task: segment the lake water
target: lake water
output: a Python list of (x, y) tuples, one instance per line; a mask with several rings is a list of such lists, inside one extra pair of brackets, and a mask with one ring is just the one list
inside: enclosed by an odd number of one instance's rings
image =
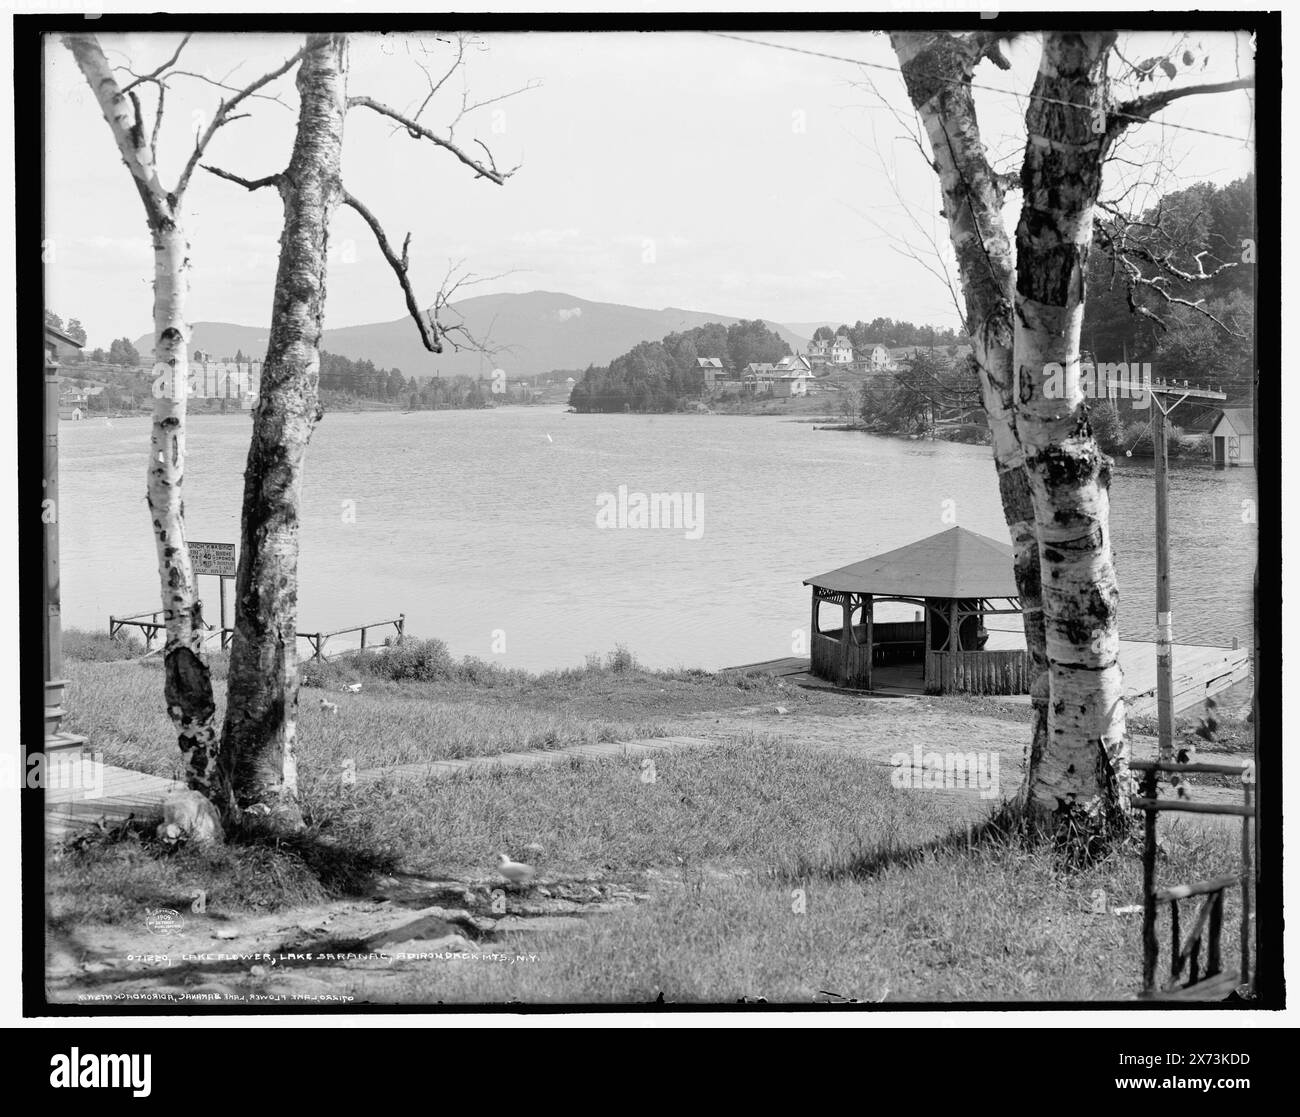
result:
[[(571, 415), (559, 406), (481, 411), (329, 413), (313, 434), (304, 484), (299, 630), (319, 631), (406, 614), (408, 634), (442, 637), (454, 652), (534, 669), (581, 664), (585, 655), (625, 644), (647, 665), (712, 668), (792, 655), (793, 632), (809, 624), (809, 592), (802, 579), (946, 529), (953, 523), (1006, 541), (989, 448), (813, 430), (813, 425), (769, 417)], [(104, 630), (109, 617), (158, 607), (158, 583), (144, 490), (149, 423), (144, 417), (60, 424), (64, 624)], [(1255, 499), (1254, 471), (1175, 467), (1171, 481), (1172, 597), (1177, 641), (1226, 644), (1250, 640), (1254, 526), (1243, 521), (1243, 501)], [(250, 419), (242, 416), (197, 416), (191, 423), (185, 511), (191, 540), (236, 541)], [(1154, 493), (1151, 465), (1122, 461), (1112, 484), (1112, 535), (1122, 594), (1121, 627), (1125, 639), (1154, 639)], [(628, 494), (685, 493), (684, 509), (703, 513), (694, 529), (598, 527), (601, 494), (616, 495), (622, 485)], [(201, 578), (207, 617), (217, 619), (216, 579)]]

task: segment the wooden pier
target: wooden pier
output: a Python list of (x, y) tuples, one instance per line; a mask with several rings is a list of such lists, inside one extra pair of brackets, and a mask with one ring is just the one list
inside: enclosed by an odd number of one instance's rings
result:
[[(1250, 653), (1245, 649), (1176, 643), (1173, 647), (1174, 678), (1173, 707), (1175, 713), (1201, 705), (1207, 696), (1214, 695), (1250, 677)], [(1143, 717), (1156, 715), (1156, 643), (1144, 641), (1121, 641), (1120, 661), (1124, 676), (1124, 690), (1128, 717)], [(728, 671), (762, 672), (774, 674), (800, 686), (819, 689), (846, 690), (811, 673), (810, 658), (787, 657), (724, 669)], [(919, 665), (902, 664), (892, 667), (876, 667), (870, 693), (885, 696), (914, 696), (924, 693), (923, 674)], [(1029, 703), (1028, 695), (998, 696), (997, 701)], [(1013, 634), (995, 633), (1005, 639)]]

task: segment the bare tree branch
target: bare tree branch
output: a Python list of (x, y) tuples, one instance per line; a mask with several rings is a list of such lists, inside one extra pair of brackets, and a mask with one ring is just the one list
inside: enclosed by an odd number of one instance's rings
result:
[[(185, 47), (192, 37), (192, 33), (186, 33), (173, 54), (167, 61), (148, 74), (139, 76), (135, 76), (135, 80), (130, 83), (121, 90), (122, 94), (128, 93), (136, 86), (145, 82), (157, 82), (159, 76), (176, 62)], [(132, 72), (128, 68), (128, 73)]]
[(216, 132), (231, 119), (231, 111), (241, 102), (292, 68), (312, 47), (305, 45), (282, 64), (245, 87), (228, 100), (222, 101), (207, 128), (196, 141), (195, 147), (181, 175), (174, 192), (178, 198), (183, 195), (191, 176)]
[(164, 111), (166, 87), (163, 83), (158, 82), (158, 99), (150, 141), (150, 148), (156, 153)]
[[(490, 337), (480, 340), (471, 333), (454, 305), (456, 294), (462, 287), (471, 286), (504, 278), (510, 272), (481, 276), (465, 271), (455, 275), (462, 262), (453, 261), (436, 296), (430, 314), (442, 338), (449, 342), (455, 352), (467, 350), (495, 356), (504, 351), (510, 351), (511, 347), (492, 345)], [(447, 325), (447, 315), (454, 315), (459, 320), (452, 324)], [(456, 340), (457, 336), (463, 338), (462, 343)]]
[(406, 235), (400, 259), (394, 252), (379, 221), (365, 205), (344, 189), (341, 200), (356, 211), (370, 227), (381, 251), (397, 277), (403, 291), (408, 311), (419, 331), (422, 342), (429, 352), (442, 353), (442, 345), (437, 341), (436, 326), (429, 316), (420, 310), (409, 279), (409, 253), (410, 233)]
[(200, 164), (201, 168), (218, 177), (239, 184), (251, 192), (269, 186), (279, 188), (284, 180), (284, 176), (278, 173), (255, 180), (248, 180), (225, 170), (206, 164)]
[(456, 57), (444, 75), (435, 82), (427, 68), (417, 60), (417, 64), (425, 74), (430, 86), (429, 92), (413, 115), (411, 119), (417, 121), (427, 105), (462, 63), (469, 36), (460, 33), (457, 37), (457, 50)]
[(348, 98), (348, 107), (364, 106), (401, 124), (413, 138), (424, 138), (449, 151), (463, 163), (475, 171), (477, 177), (484, 177), (500, 186), (518, 170), (518, 166), (506, 171), (498, 170), (487, 146), (480, 144), (489, 157), (487, 165), (473, 158), (449, 139), (438, 136), (423, 125), (392, 108), (367, 96), (353, 96)]
[(1254, 77), (1250, 76), (1217, 83), (1209, 83), (1173, 88), (1145, 95), (1120, 104), (1108, 117), (1107, 132), (1113, 137), (1134, 123), (1144, 122), (1176, 100), (1192, 95), (1206, 95), (1237, 90), (1254, 88)]
[[(230, 84), (223, 79), (215, 79), (202, 74), (190, 71), (174, 70), (170, 76), (192, 78), (218, 88), (237, 93), (241, 92), (240, 87)], [(292, 111), (292, 107), (278, 95), (258, 93), (249, 94), (250, 99), (264, 100), (276, 103), (287, 110)]]

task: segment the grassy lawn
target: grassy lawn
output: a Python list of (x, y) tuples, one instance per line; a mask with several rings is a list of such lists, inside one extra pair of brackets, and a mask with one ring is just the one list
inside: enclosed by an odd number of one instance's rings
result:
[[(1139, 848), (1130, 841), (1087, 869), (1069, 868), (1048, 845), (1029, 847), (977, 823), (993, 804), (951, 792), (892, 787), (888, 768), (859, 756), (800, 747), (798, 714), (835, 712), (849, 733), (887, 732), (841, 695), (783, 690), (770, 678), (716, 679), (698, 672), (645, 672), (618, 653), (581, 671), (535, 676), (500, 671), (477, 683), (457, 671), (440, 680), (392, 680), (364, 675), (364, 664), (332, 665), (321, 681), (341, 703), (338, 717), (322, 718), (305, 688), (300, 773), (306, 832), (289, 839), (249, 832), (219, 850), (164, 849), (146, 829), (71, 843), (53, 853), (47, 882), (49, 921), (61, 933), (92, 938), (96, 928), (134, 929), (151, 907), (187, 908), (196, 888), (206, 893), (210, 918), (233, 921), (368, 894), (376, 875), (401, 870), (434, 879), (463, 881), (484, 900), (500, 883), (493, 870), (496, 851), (529, 856), (545, 885), (611, 881), (649, 898), (617, 910), (592, 910), (567, 930), (489, 935), (482, 949), (533, 952), (535, 963), (507, 966), (468, 959), (414, 964), (381, 997), (412, 1002), (540, 1002), (735, 1001), (744, 997), (807, 1003), (823, 992), (864, 1001), (1130, 999), (1137, 993), (1141, 916), (1112, 911), (1141, 901)], [(344, 757), (362, 767), (601, 739), (651, 735), (690, 711), (751, 707), (776, 701), (792, 708), (784, 739), (753, 733), (656, 757), (653, 782), (635, 760), (584, 761), (535, 769), (476, 772), (446, 780), (381, 778), (347, 786), (337, 776)], [(94, 648), (69, 663), (79, 727), (111, 761), (167, 772), (175, 745), (159, 705), (161, 678), (156, 665), (94, 659)], [(1237, 866), (1237, 830), (1165, 816), (1159, 879), (1170, 884), (1214, 876)], [(374, 997), (372, 976), (341, 969), (331, 977), (339, 991)], [(1236, 897), (1227, 894), (1223, 957), (1236, 957)], [(1024, 731), (1023, 713), (1011, 710), (1006, 733), (1016, 741)], [(357, 696), (336, 689), (350, 670), (364, 683)], [(964, 717), (989, 710), (951, 706), (955, 736)]]
[[(348, 759), (357, 769), (668, 735), (673, 731), (673, 718), (705, 710), (730, 709), (778, 702), (790, 708), (806, 707), (820, 698), (766, 676), (734, 675), (723, 681), (701, 670), (645, 671), (621, 649), (582, 668), (535, 674), (493, 667), (479, 661), (414, 663), (420, 674), (438, 673), (436, 678), (389, 678), (377, 672), (383, 655), (345, 657), (325, 664), (304, 663), (300, 707), (300, 764), (337, 773)], [(86, 736), (107, 763), (169, 777), (180, 776), (180, 759), (170, 721), (163, 708), (162, 657), (138, 659), (144, 648), (110, 641), (105, 636), (73, 631), (66, 645), (70, 713), (64, 728)], [(218, 653), (210, 658), (219, 721), (224, 714), (227, 657)], [(852, 710), (852, 700), (828, 696), (819, 703), (827, 709)], [(319, 699), (326, 697), (340, 706), (338, 715), (323, 714)], [(343, 685), (362, 685), (359, 693), (342, 692)]]

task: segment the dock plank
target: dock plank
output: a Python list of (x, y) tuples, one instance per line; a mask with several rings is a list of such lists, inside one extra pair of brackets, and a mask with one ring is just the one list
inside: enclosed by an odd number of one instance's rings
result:
[[(1206, 697), (1221, 692), (1250, 677), (1250, 654), (1247, 650), (1205, 645), (1175, 644), (1173, 648), (1174, 669), (1173, 712), (1179, 713), (1203, 703)], [(1121, 641), (1120, 662), (1124, 675), (1124, 692), (1129, 716), (1153, 716), (1156, 712), (1157, 667), (1155, 643), (1146, 641)], [(811, 674), (810, 659), (798, 657), (785, 657), (722, 669), (726, 672), (750, 672), (769, 673), (807, 687), (821, 689), (832, 688), (834, 684)], [(921, 687), (907, 687), (892, 676), (870, 693), (888, 696), (917, 695)], [(1016, 634), (999, 631), (996, 635), (998, 648), (1016, 647)], [(1007, 696), (1009, 700), (1028, 700), (1023, 696)]]

